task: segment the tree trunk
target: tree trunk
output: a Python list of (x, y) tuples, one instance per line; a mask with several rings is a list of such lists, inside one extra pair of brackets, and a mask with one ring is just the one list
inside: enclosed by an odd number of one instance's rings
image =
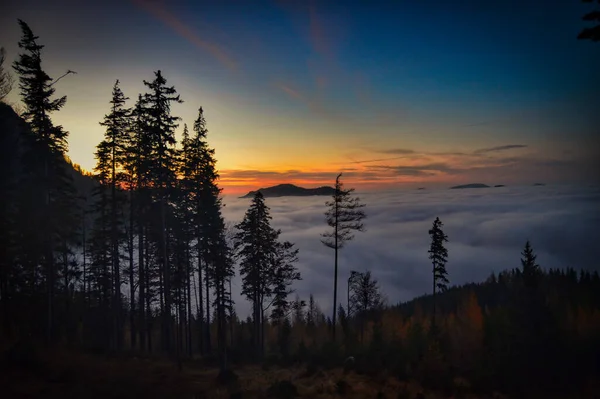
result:
[[(140, 348), (143, 352), (146, 350), (146, 337), (147, 327), (145, 315), (146, 295), (145, 289), (146, 287), (145, 264), (145, 255), (144, 230), (141, 215), (141, 211), (140, 209), (138, 224), (138, 271), (139, 303), (139, 322)], [(141, 207), (141, 200), (138, 205)]]
[(260, 296), (260, 305), (259, 309), (260, 315), (260, 355), (262, 359), (264, 357), (265, 349), (265, 328), (264, 324), (265, 320), (264, 315), (264, 298), (262, 294)]
[(87, 310), (87, 276), (86, 253), (86, 215), (87, 201), (84, 207), (83, 213), (82, 234), (82, 265), (83, 271), (82, 269), (83, 287), (83, 299), (84, 309)]
[(259, 360), (261, 356), (260, 337), (260, 322), (261, 324), (260, 315), (258, 293), (259, 292), (255, 291), (254, 298), (254, 310), (253, 308), (254, 314), (254, 340), (257, 360)]
[(210, 301), (209, 282), (208, 273), (206, 273), (205, 276), (206, 299), (206, 322), (205, 326), (206, 330), (206, 341), (207, 353), (211, 354), (211, 343), (210, 320)]
[(49, 167), (47, 157), (44, 157), (44, 188), (45, 206), (46, 212), (45, 217), (47, 222), (45, 238), (46, 273), (47, 295), (47, 329), (46, 333), (47, 343), (49, 345), (53, 342), (54, 298), (54, 265), (52, 240), (54, 231), (50, 218), (52, 214), (50, 209), (49, 190)]
[(167, 353), (171, 353), (171, 307), (170, 278), (167, 247), (167, 241), (168, 237), (166, 219), (165, 200), (164, 195), (161, 201), (161, 215), (162, 237), (163, 235), (162, 246), (163, 269), (162, 273), (164, 292), (164, 300), (163, 319), (165, 338), (164, 336), (165, 349)]
[[(229, 319), (230, 335), (230, 345), (233, 346), (234, 334), (234, 316), (233, 307), (230, 301), (229, 305), (230, 321)], [(229, 279), (229, 299), (231, 300), (232, 296), (231, 279), (230, 277)]]
[(432, 316), (431, 331), (433, 332), (435, 328), (435, 324), (436, 304), (436, 287), (435, 266), (435, 262), (433, 265), (433, 287), (432, 285), (433, 291), (432, 299), (433, 301), (433, 307)]
[[(182, 331), (182, 327), (183, 323), (182, 316), (184, 312), (182, 310), (182, 304), (183, 302), (181, 296), (181, 284), (178, 284), (176, 292), (176, 302), (177, 300), (176, 309), (176, 319), (175, 317), (176, 324), (176, 328), (175, 332), (176, 338), (176, 351), (177, 367), (180, 372), (182, 368), (181, 357), (182, 338), (183, 336)], [(181, 279), (179, 282), (181, 283)]]
[(336, 320), (337, 298), (337, 287), (338, 265), (338, 204), (339, 188), (339, 184), (340, 183), (336, 182), (336, 188), (335, 211), (335, 228), (334, 232), (335, 237), (334, 246), (335, 255), (334, 276), (334, 295), (333, 306), (332, 329), (332, 338), (335, 343), (336, 336)]
[(69, 300), (68, 271), (68, 249), (66, 239), (63, 239), (63, 269), (64, 299), (64, 303), (65, 307), (63, 311), (65, 315), (61, 318), (63, 322), (63, 330), (68, 344), (72, 343), (71, 342), (69, 332), (70, 321), (69, 312)]
[(130, 345), (132, 350), (136, 348), (136, 337), (137, 335), (135, 319), (136, 313), (135, 286), (134, 263), (134, 217), (133, 213), (134, 209), (133, 198), (133, 193), (130, 188), (129, 195), (129, 202), (130, 206), (129, 213), (129, 228), (128, 241), (129, 263), (129, 275), (130, 297)]
[[(198, 227), (197, 232), (197, 252), (198, 274), (198, 310), (199, 340), (199, 345), (200, 353), (202, 356), (205, 352), (204, 337), (204, 317), (203, 300), (202, 267), (202, 255), (201, 232), (200, 227)], [(197, 213), (201, 211), (198, 204)]]
[[(188, 356), (191, 358), (193, 354), (192, 347), (192, 330), (191, 325), (192, 321), (191, 300), (191, 276), (190, 259), (189, 248), (186, 248), (186, 285), (187, 303), (186, 301), (187, 309), (187, 348)], [(186, 245), (190, 243), (188, 242)]]
[(203, 311), (201, 307), (201, 303), (198, 297), (198, 291), (200, 291), (200, 297), (202, 294), (202, 288), (196, 280), (195, 276), (194, 274), (194, 278), (193, 285), (196, 304), (196, 313), (198, 328), (198, 349), (200, 354), (202, 355), (204, 350), (203, 343), (203, 334), (204, 334), (202, 322), (203, 318)]
[(121, 334), (121, 299), (120, 290), (121, 286), (120, 281), (120, 273), (119, 254), (117, 230), (117, 226), (116, 173), (116, 161), (115, 144), (113, 138), (112, 149), (112, 165), (111, 188), (111, 233), (112, 255), (114, 286), (113, 314), (114, 318), (114, 334), (115, 346), (118, 352), (121, 348), (122, 339)]
[(152, 314), (151, 302), (150, 281), (150, 251), (148, 238), (144, 240), (145, 250), (144, 254), (145, 258), (145, 286), (147, 287), (148, 291), (145, 296), (146, 303), (145, 306), (146, 315), (145, 313), (146, 323), (146, 330), (148, 350), (151, 353), (153, 350), (153, 340), (152, 333), (154, 320)]

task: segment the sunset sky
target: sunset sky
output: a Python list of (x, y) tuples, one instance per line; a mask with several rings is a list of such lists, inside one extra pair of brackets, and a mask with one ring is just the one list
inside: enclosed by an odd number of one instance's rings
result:
[[(20, 33), (17, 17), (27, 22), (44, 46), (43, 66), (53, 78), (70, 69), (78, 72), (56, 83), (57, 94), (68, 96), (67, 105), (52, 118), (70, 132), (69, 156), (87, 170), (94, 168), (94, 150), (104, 133), (99, 123), (108, 109), (112, 86), (118, 78), (125, 94), (134, 99), (144, 89), (142, 79), (152, 80), (154, 71), (160, 69), (185, 102), (174, 106), (172, 112), (184, 121), (191, 127), (201, 105), (205, 111), (211, 145), (215, 147), (222, 184), (228, 194), (288, 182), (309, 186), (332, 185), (337, 172), (344, 171), (348, 185), (364, 189), (470, 183), (507, 184), (598, 182), (600, 118), (600, 44), (575, 39), (585, 24), (580, 18), (590, 7), (575, 0), (542, 2), (531, 0), (494, 2), (478, 1), (294, 1), (290, 0), (222, 1), (58, 1), (9, 0), (0, 7), (0, 45), (6, 48), (9, 63), (17, 56)], [(8, 102), (18, 101), (18, 90), (12, 91)]]

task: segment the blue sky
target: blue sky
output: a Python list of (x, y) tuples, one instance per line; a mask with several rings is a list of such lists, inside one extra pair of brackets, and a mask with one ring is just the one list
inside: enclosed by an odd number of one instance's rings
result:
[[(53, 77), (71, 68), (79, 73), (57, 84), (58, 94), (68, 94), (68, 105), (53, 118), (70, 132), (70, 156), (88, 170), (94, 166), (93, 152), (103, 133), (98, 123), (106, 111), (113, 82), (120, 78), (125, 93), (133, 99), (143, 90), (142, 79), (151, 80), (153, 71), (160, 69), (186, 102), (173, 110), (191, 126), (200, 105), (205, 109), (212, 145), (216, 147), (224, 185), (244, 189), (282, 181), (316, 185), (329, 180), (340, 168), (349, 172), (357, 185), (391, 185), (458, 182), (499, 175), (518, 184), (553, 176), (558, 180), (599, 180), (589, 169), (597, 165), (595, 149), (598, 143), (600, 47), (595, 43), (575, 40), (585, 23), (580, 19), (590, 6), (576, 1), (539, 2), (535, 1), (475, 2), (413, 1), (189, 1), (110, 1), (102, 2), (9, 0), (0, 16), (0, 45), (7, 49), (9, 61), (15, 58), (20, 34), (16, 18), (26, 20), (45, 46), (44, 66)], [(476, 161), (455, 154), (508, 145), (522, 145), (497, 152), (498, 157)], [(399, 173), (409, 167), (422, 167), (442, 162), (465, 173), (447, 174), (448, 168), (427, 169), (429, 173), (416, 176)], [(411, 155), (377, 164), (376, 170), (359, 161), (377, 159), (390, 150), (411, 150)], [(8, 100), (18, 102), (17, 89)], [(549, 164), (558, 169), (544, 175)]]

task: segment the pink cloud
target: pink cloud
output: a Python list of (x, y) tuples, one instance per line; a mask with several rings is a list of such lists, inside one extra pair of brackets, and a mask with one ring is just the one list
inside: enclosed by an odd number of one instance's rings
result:
[(147, 12), (166, 25), (194, 45), (210, 54), (226, 67), (233, 71), (237, 71), (237, 64), (230, 55), (228, 55), (222, 47), (215, 43), (202, 39), (188, 26), (179, 19), (164, 8), (163, 2), (147, 0), (132, 0), (134, 4)]

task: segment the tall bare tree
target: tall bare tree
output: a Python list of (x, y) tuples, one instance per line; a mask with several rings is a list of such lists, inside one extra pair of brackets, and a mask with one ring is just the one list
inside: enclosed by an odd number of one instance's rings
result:
[(353, 197), (354, 188), (344, 189), (341, 180), (342, 172), (336, 178), (335, 191), (331, 200), (325, 203), (329, 208), (325, 214), (327, 224), (331, 227), (332, 231), (322, 234), (322, 244), (335, 250), (334, 273), (334, 289), (332, 327), (332, 337), (335, 341), (336, 327), (337, 291), (338, 263), (338, 250), (344, 247), (345, 243), (353, 239), (355, 231), (364, 231), (364, 225), (362, 221), (366, 216), (362, 209), (365, 205), (361, 203), (359, 197)]

